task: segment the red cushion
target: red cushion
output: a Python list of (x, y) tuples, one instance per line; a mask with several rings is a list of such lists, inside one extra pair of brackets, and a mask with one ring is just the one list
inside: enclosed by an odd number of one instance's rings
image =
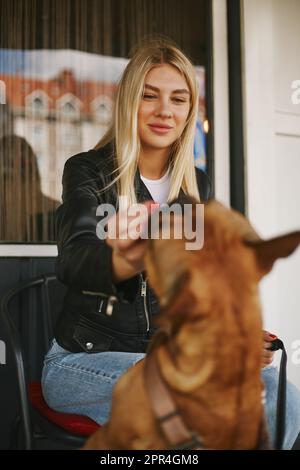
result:
[(88, 436), (97, 430), (100, 426), (94, 421), (88, 417), (83, 416), (75, 414), (57, 412), (49, 408), (44, 399), (42, 394), (41, 383), (39, 382), (31, 382), (29, 385), (29, 399), (31, 404), (42, 416), (46, 418), (52, 423), (60, 427), (73, 434), (84, 436)]

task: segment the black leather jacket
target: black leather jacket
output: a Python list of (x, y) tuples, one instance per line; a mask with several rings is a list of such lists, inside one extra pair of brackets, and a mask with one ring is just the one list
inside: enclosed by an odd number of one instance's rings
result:
[[(111, 265), (112, 251), (105, 241), (99, 239), (96, 234), (96, 226), (99, 220), (96, 214), (97, 206), (102, 203), (109, 203), (117, 207), (117, 196), (116, 187), (112, 186), (105, 192), (98, 191), (112, 181), (111, 173), (114, 167), (113, 146), (110, 144), (99, 150), (93, 150), (73, 156), (66, 162), (63, 175), (63, 204), (57, 209), (57, 232), (58, 254), (56, 267), (58, 277), (68, 288), (61, 313), (55, 329), (56, 340), (64, 348), (72, 352), (80, 352), (85, 351), (91, 353), (110, 350), (114, 351), (145, 352), (149, 339), (154, 332), (153, 317), (158, 311), (158, 302), (153, 292), (148, 286), (144, 273), (116, 285), (112, 281), (112, 269)], [(211, 186), (207, 174), (196, 169), (198, 184), (202, 201), (207, 201), (210, 195)], [(142, 202), (152, 198), (137, 171), (135, 179), (135, 188), (138, 201)]]

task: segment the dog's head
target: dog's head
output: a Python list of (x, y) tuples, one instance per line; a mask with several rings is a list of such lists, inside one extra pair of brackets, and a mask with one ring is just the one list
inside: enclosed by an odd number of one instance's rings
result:
[[(248, 364), (248, 370), (259, 374), (261, 362), (262, 336), (261, 314), (258, 296), (258, 284), (260, 279), (269, 272), (277, 259), (289, 256), (296, 248), (300, 242), (300, 231), (266, 241), (262, 240), (244, 217), (239, 213), (213, 200), (204, 207), (204, 218), (201, 210), (197, 211), (197, 202), (189, 197), (179, 203), (183, 207), (182, 216), (178, 213), (169, 217), (171, 226), (170, 237), (149, 239), (149, 247), (146, 258), (146, 265), (150, 283), (159, 298), (162, 314), (159, 321), (163, 324), (175, 325), (177, 331), (182, 324), (190, 324), (190, 328), (197, 327), (199, 332), (197, 348), (203, 351), (203, 359), (208, 360), (210, 355), (217, 363), (216, 354), (219, 354), (220, 362), (229, 364), (228, 375), (235, 372), (236, 357), (242, 357)], [(197, 249), (188, 249), (188, 242), (192, 246), (191, 240), (186, 239), (184, 225), (192, 213), (193, 229), (199, 232), (203, 229), (204, 239), (203, 246)], [(163, 228), (162, 215), (156, 222), (157, 233), (161, 235)], [(176, 228), (182, 226), (182, 237), (176, 237)], [(187, 211), (183, 210), (185, 204), (190, 206)], [(247, 350), (256, 351), (247, 355)]]

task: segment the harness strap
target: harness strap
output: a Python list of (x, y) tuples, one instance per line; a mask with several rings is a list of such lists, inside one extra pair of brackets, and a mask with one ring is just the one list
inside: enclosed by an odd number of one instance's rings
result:
[[(178, 409), (177, 408), (167, 387), (162, 378), (155, 356), (155, 348), (166, 341), (168, 337), (168, 331), (161, 331), (151, 346), (145, 362), (145, 376), (146, 388), (150, 398), (150, 402), (156, 418), (163, 433), (170, 445), (170, 449), (182, 450), (186, 449), (195, 450), (204, 450), (203, 444), (199, 435), (193, 431), (187, 428)], [(272, 343), (270, 350), (282, 349), (282, 355), (280, 364), (277, 405), (275, 449), (281, 449), (283, 442), (285, 431), (286, 401), (286, 371), (287, 355), (283, 343), (280, 339), (276, 339)], [(258, 444), (258, 449), (272, 449), (265, 420), (264, 416), (261, 425), (260, 434)]]
[(180, 413), (173, 400), (170, 393), (163, 381), (159, 369), (154, 353), (148, 355), (145, 364), (145, 374), (146, 388), (150, 398), (150, 402), (156, 418), (158, 421), (160, 428), (169, 444), (171, 449), (182, 450), (186, 449), (193, 450), (203, 450), (203, 446), (200, 438), (198, 434), (188, 429), (183, 420)]

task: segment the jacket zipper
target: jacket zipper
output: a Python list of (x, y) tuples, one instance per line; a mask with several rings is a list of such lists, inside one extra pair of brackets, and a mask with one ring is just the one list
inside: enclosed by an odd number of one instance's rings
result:
[(143, 299), (144, 309), (146, 320), (147, 330), (146, 328), (147, 333), (149, 332), (150, 328), (149, 314), (147, 306), (147, 279), (144, 279), (142, 272), (140, 275), (141, 277), (141, 296)]

